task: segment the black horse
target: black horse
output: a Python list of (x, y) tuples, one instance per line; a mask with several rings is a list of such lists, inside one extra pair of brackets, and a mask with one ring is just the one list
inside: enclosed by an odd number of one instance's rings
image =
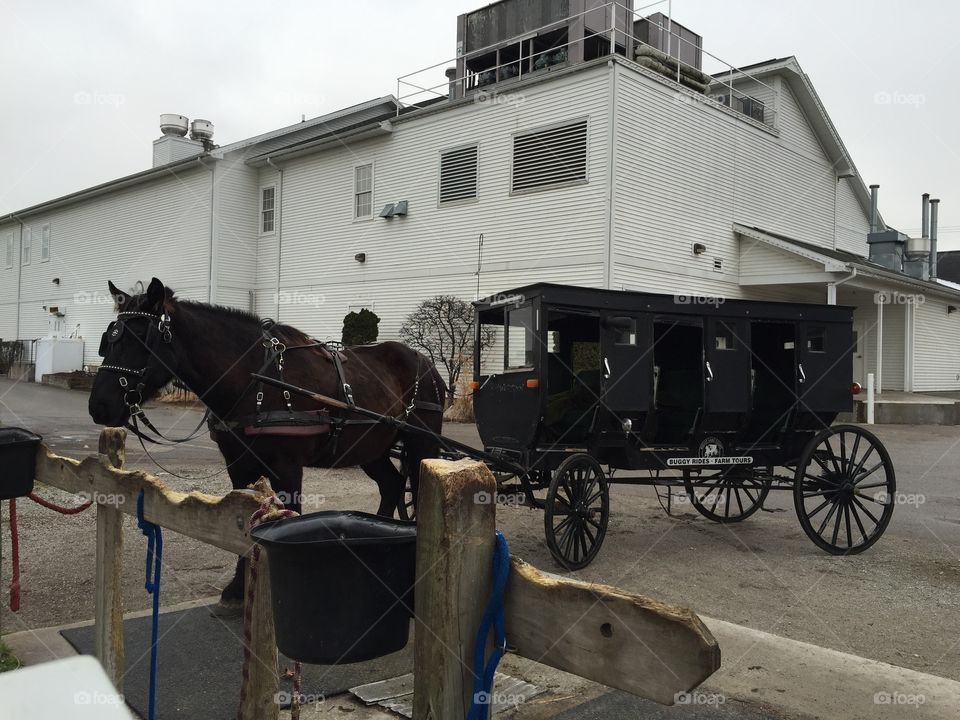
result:
[[(289, 508), (299, 511), (303, 467), (361, 467), (378, 485), (380, 494), (379, 515), (392, 516), (402, 501), (406, 480), (391, 461), (391, 449), (401, 440), (415, 498), (421, 459), (438, 456), (439, 444), (428, 436), (347, 417), (336, 417), (314, 401), (282, 392), (251, 378), (251, 373), (265, 374), (423, 427), (439, 435), (442, 428), (443, 381), (428, 358), (396, 341), (335, 351), (287, 325), (275, 324), (244, 311), (179, 299), (155, 277), (144, 294), (130, 296), (109, 283), (119, 314), (104, 334), (100, 353), (105, 357), (89, 397), (89, 413), (99, 425), (123, 426), (135, 418), (143, 428), (140, 406), (173, 380), (179, 380), (207, 406), (211, 415), (211, 436), (222, 452), (233, 487), (243, 489), (265, 475)], [(232, 605), (242, 601), (244, 558), (240, 558), (234, 578), (222, 592), (221, 601)]]

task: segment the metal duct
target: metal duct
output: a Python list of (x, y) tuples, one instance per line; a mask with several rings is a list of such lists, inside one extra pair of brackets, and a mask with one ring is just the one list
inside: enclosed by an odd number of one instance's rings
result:
[(922, 230), (921, 237), (927, 240), (930, 236), (929, 231), (930, 230), (929, 223), (929, 208), (930, 194), (925, 192), (922, 196)]
[(937, 278), (937, 244), (938, 222), (938, 211), (939, 199), (932, 199), (930, 202), (930, 278)]
[(870, 215), (870, 232), (873, 233), (878, 231), (877, 223), (878, 217), (878, 194), (879, 184), (872, 184), (870, 187), (871, 194)]

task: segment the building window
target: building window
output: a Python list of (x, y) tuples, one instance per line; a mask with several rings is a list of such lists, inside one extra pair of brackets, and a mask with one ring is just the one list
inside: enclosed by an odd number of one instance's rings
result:
[(22, 265), (30, 265), (32, 247), (32, 237), (31, 228), (27, 227), (22, 228), (21, 251), (21, 261)]
[(512, 192), (575, 182), (585, 182), (587, 178), (587, 119), (570, 124), (515, 136), (513, 146)]
[(373, 207), (373, 164), (367, 164), (355, 168), (354, 207), (354, 219), (364, 219), (372, 217)]
[(41, 227), (41, 262), (46, 262), (50, 260), (51, 242), (51, 227), (48, 222)]
[(261, 208), (260, 212), (261, 218), (261, 234), (273, 233), (275, 226), (275, 186), (261, 188)]
[(478, 146), (473, 146), (441, 152), (440, 164), (439, 203), (445, 203), (477, 198), (478, 158)]
[(10, 269), (13, 265), (14, 259), (14, 238), (13, 233), (8, 233), (5, 237), (5, 267)]

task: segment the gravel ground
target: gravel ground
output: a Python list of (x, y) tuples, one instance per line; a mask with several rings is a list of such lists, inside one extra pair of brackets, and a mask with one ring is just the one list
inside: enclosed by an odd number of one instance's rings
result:
[[(736, 526), (716, 525), (695, 514), (688, 505), (675, 506), (676, 517), (666, 517), (650, 488), (613, 486), (610, 527), (600, 556), (577, 578), (613, 584), (714, 617), (784, 636), (960, 681), (960, 489), (954, 469), (960, 459), (960, 427), (876, 426), (897, 465), (899, 490), (923, 499), (897, 508), (887, 533), (868, 553), (848, 558), (831, 557), (818, 550), (800, 530), (788, 493), (771, 493), (767, 510)], [(94, 513), (63, 517), (27, 501), (19, 502), (24, 605), (16, 615), (3, 608), (2, 627), (5, 632), (89, 619), (93, 617)], [(75, 409), (77, 392), (44, 393), (10, 392), (0, 383), (0, 423), (69, 429), (45, 434), (56, 451), (77, 457), (95, 446), (96, 429)], [(229, 554), (169, 532), (165, 534), (163, 604), (171, 604), (214, 594), (232, 577), (234, 560)], [(377, 503), (376, 485), (358, 470), (307, 470), (304, 491), (325, 496), (313, 509), (374, 509)], [(499, 507), (498, 522), (510, 541), (511, 551), (543, 569), (556, 571), (543, 539), (543, 513), (524, 507)], [(129, 517), (124, 541), (126, 609), (146, 609), (151, 601), (143, 588), (145, 541)], [(205, 437), (191, 449), (179, 448), (163, 458), (177, 474), (201, 477), (217, 470), (216, 451)], [(161, 475), (175, 489), (223, 493), (230, 488), (225, 475), (205, 480), (183, 480)], [(128, 441), (128, 467), (152, 468), (133, 440)], [(446, 432), (459, 439), (475, 438), (472, 426), (450, 426)], [(4, 531), (3, 578), (9, 578), (9, 532)], [(69, 503), (72, 497), (46, 487), (39, 490), (45, 497)], [(192, 427), (197, 417), (189, 412), (177, 426)], [(17, 404), (18, 393), (32, 398), (26, 407)], [(167, 409), (157, 412), (177, 416), (183, 413)]]

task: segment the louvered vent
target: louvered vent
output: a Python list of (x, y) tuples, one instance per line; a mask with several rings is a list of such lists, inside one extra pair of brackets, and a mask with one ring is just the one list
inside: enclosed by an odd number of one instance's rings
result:
[(587, 180), (587, 120), (573, 124), (514, 137), (512, 190), (516, 191), (562, 183)]
[(477, 198), (478, 152), (478, 146), (471, 146), (441, 153), (439, 201), (443, 203), (473, 198)]

